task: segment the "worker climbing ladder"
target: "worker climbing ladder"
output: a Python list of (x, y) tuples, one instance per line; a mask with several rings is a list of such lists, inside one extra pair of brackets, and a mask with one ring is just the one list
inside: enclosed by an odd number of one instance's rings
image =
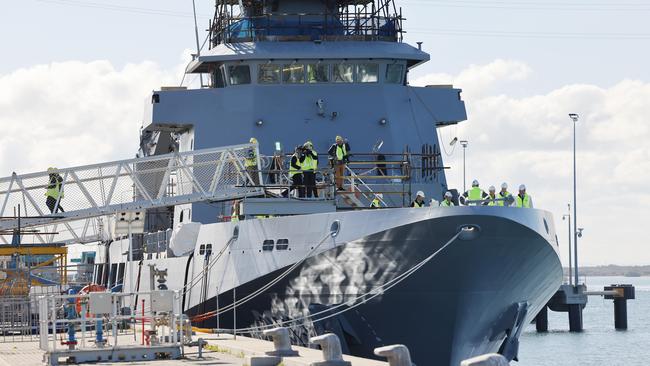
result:
[[(89, 242), (100, 240), (106, 228), (100, 223), (118, 212), (150, 209), (206, 201), (214, 202), (230, 200), (262, 194), (264, 189), (248, 183), (253, 181), (243, 162), (253, 152), (259, 157), (258, 147), (254, 144), (240, 145), (145, 157), (63, 169), (57, 169), (22, 175), (14, 173), (0, 181), (0, 233), (6, 233), (21, 227), (47, 227), (46, 232), (66, 231), (71, 242)], [(52, 175), (60, 176), (60, 194), (54, 207), (46, 204), (46, 193), (52, 186)], [(20, 220), (12, 216), (14, 207), (21, 205), (24, 216)], [(7, 235), (1, 235), (0, 243), (11, 243), (11, 238)], [(53, 239), (36, 234), (38, 241), (49, 242)], [(66, 212), (58, 212), (61, 207)]]

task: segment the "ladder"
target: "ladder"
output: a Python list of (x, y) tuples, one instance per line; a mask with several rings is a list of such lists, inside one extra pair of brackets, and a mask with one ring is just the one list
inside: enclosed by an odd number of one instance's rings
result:
[[(250, 172), (245, 169), (245, 159), (250, 156), (256, 156), (260, 165), (257, 144), (243, 144), (201, 150), (152, 156), (56, 170), (61, 179), (62, 198), (58, 198), (53, 213), (46, 203), (45, 193), (50, 182), (50, 172), (46, 171), (21, 175), (14, 173), (9, 177), (0, 178), (0, 218), (0, 243), (10, 244), (11, 238), (7, 233), (18, 229), (39, 227), (35, 234), (37, 240), (44, 243), (53, 242), (55, 234), (65, 232), (66, 240), (56, 240), (68, 243), (87, 243), (105, 239), (111, 234), (107, 224), (117, 212), (142, 210), (207, 201), (214, 202), (225, 201), (263, 194), (263, 187), (253, 186)], [(19, 204), (25, 216), (20, 218), (14, 216), (14, 210)], [(66, 212), (57, 212), (59, 207), (63, 208)]]

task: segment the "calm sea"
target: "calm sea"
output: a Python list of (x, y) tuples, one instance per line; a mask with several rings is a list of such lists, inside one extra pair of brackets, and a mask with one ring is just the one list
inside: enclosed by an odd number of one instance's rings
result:
[(620, 365), (650, 365), (650, 277), (629, 278), (625, 277), (587, 277), (586, 282), (589, 290), (603, 290), (603, 286), (618, 283), (633, 284), (636, 288), (636, 299), (628, 301), (628, 331), (618, 331), (614, 330), (614, 309), (612, 300), (605, 300), (601, 297), (590, 297), (589, 302), (583, 313), (584, 325), (584, 333), (569, 333), (568, 328), (568, 314), (549, 311), (549, 332), (542, 334), (536, 333), (534, 324), (528, 326), (520, 338), (519, 364), (513, 361), (512, 365), (523, 366), (605, 365), (609, 366)]

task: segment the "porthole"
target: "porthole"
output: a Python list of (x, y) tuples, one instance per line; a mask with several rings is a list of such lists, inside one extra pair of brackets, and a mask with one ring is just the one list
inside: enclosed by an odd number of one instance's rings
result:
[(330, 234), (332, 237), (336, 237), (339, 234), (341, 225), (339, 220), (335, 220), (331, 225), (330, 230)]

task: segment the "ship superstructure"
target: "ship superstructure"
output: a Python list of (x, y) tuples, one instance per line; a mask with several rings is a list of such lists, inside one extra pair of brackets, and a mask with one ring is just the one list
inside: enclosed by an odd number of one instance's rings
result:
[[(399, 343), (407, 345), (418, 365), (433, 359), (452, 366), (473, 355), (499, 351), (511, 359), (516, 356), (519, 333), (558, 288), (562, 276), (552, 215), (542, 210), (479, 206), (442, 208), (433, 203), (425, 208), (408, 208), (414, 192), (422, 190), (429, 199), (440, 200), (448, 188), (437, 133), (438, 128), (462, 122), (467, 118), (461, 90), (447, 85), (415, 87), (408, 85), (408, 72), (431, 58), (426, 52), (403, 42), (403, 17), (393, 1), (287, 0), (217, 0), (205, 50), (199, 51), (186, 72), (203, 75), (201, 88), (169, 87), (153, 92), (147, 100), (138, 159), (106, 166), (129, 166), (125, 208), (146, 208), (145, 233), (135, 235), (131, 255), (126, 237), (102, 231), (94, 282), (120, 291), (148, 291), (156, 288), (155, 275), (166, 270), (166, 287), (181, 290), (183, 310), (198, 327), (229, 329), (256, 336), (263, 330), (278, 325), (290, 327), (294, 343), (308, 345), (309, 337), (327, 332), (336, 332), (346, 353), (369, 357), (376, 346)], [(295, 147), (311, 140), (319, 156), (319, 197), (302, 200), (289, 191), (288, 161)], [(350, 143), (352, 157), (346, 167), (345, 191), (336, 191), (326, 152), (338, 134)], [(110, 208), (77, 212), (85, 218), (100, 217), (118, 211), (104, 193), (98, 200)], [(211, 157), (209, 164), (198, 157), (213, 150), (238, 152)], [(367, 209), (380, 192), (381, 209)], [(245, 167), (245, 159), (256, 158), (256, 170)], [(71, 184), (84, 185), (70, 170)], [(253, 136), (260, 144), (247, 145)], [(67, 211), (60, 220), (76, 215)]]

